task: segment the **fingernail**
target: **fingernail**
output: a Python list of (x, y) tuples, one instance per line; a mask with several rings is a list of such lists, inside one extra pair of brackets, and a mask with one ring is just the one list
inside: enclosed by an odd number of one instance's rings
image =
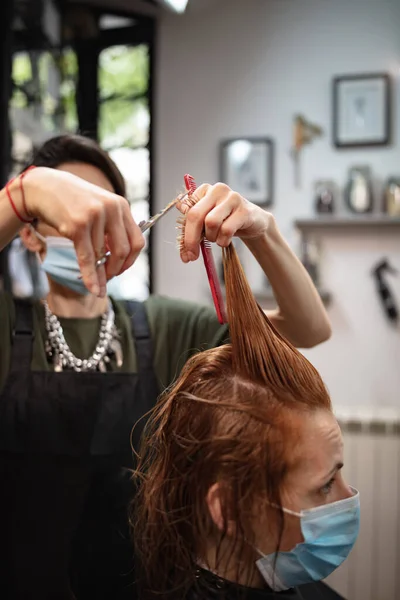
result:
[(106, 296), (106, 286), (102, 286), (100, 289), (100, 297), (103, 298)]
[(92, 284), (91, 289), (92, 294), (98, 296), (100, 292), (100, 290), (98, 284)]

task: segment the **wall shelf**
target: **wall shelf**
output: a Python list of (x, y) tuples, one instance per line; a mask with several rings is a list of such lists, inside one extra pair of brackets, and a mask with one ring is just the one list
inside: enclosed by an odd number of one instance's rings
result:
[(294, 221), (294, 224), (300, 231), (305, 232), (320, 229), (363, 229), (372, 228), (377, 229), (392, 228), (396, 228), (400, 229), (400, 217), (392, 217), (385, 215), (371, 214), (373, 215), (347, 216), (324, 216), (306, 219), (298, 219)]

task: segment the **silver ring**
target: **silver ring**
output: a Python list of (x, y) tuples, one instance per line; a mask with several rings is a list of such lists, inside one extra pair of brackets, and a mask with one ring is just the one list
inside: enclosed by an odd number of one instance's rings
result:
[(95, 262), (96, 269), (104, 265), (107, 261), (112, 252), (108, 251), (99, 259)]

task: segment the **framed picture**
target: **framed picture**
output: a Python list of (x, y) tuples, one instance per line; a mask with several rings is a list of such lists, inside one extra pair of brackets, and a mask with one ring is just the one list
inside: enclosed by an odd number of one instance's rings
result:
[(387, 74), (367, 74), (365, 75), (350, 75), (335, 78), (333, 82), (333, 136), (335, 146), (339, 148), (353, 147), (382, 146), (390, 143), (390, 119), (391, 115), (390, 78)]
[(274, 145), (272, 139), (257, 137), (227, 139), (221, 143), (220, 170), (221, 180), (248, 200), (256, 204), (267, 207), (273, 203), (273, 179)]

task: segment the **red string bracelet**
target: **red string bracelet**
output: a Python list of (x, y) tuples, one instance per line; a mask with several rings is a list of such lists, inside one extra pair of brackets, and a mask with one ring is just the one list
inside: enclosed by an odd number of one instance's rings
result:
[(23, 179), (27, 173), (37, 167), (34, 165), (29, 166), (24, 172), (21, 173), (19, 180), (19, 185), (22, 197), (22, 202), (23, 208), (25, 215), (27, 215), (31, 223), (34, 219), (32, 216), (29, 212), (26, 205), (25, 193), (23, 183)]
[(6, 185), (6, 193), (12, 208), (15, 214), (21, 222), (29, 224), (35, 220), (29, 215), (29, 211), (27, 210), (25, 196), (23, 185), (23, 178), (28, 171), (35, 167), (31, 166), (30, 168), (23, 172), (20, 176), (19, 186), (21, 191), (23, 208), (25, 213), (28, 217), (28, 219), (24, 218), (19, 211), (16, 206), (11, 194), (10, 189), (11, 184), (15, 181), (16, 178), (11, 179)]

